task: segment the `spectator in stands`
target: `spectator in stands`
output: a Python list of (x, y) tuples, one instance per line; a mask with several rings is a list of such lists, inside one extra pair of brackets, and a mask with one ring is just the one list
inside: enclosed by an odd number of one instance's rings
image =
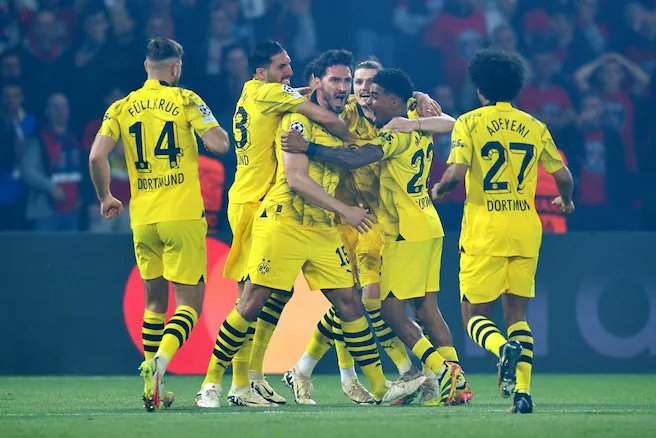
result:
[(35, 116), (24, 109), (24, 100), (22, 88), (18, 83), (5, 83), (2, 87), (2, 111), (5, 117), (12, 121), (19, 130), (19, 135), (26, 138), (34, 138), (37, 134), (37, 125)]
[(625, 90), (629, 89), (633, 95), (644, 95), (648, 87), (650, 80), (649, 76), (638, 66), (619, 54), (611, 53), (603, 55), (591, 63), (582, 66), (575, 73), (576, 85), (581, 92), (597, 91), (602, 97), (604, 104), (604, 119), (606, 124), (618, 130), (621, 135), (625, 153), (627, 170), (635, 173), (638, 169), (638, 162), (635, 149), (634, 128), (634, 106), (629, 93)]
[(22, 184), (20, 180), (19, 163), (19, 149), (21, 145), (21, 141), (20, 136), (13, 121), (7, 117), (1, 115), (0, 120), (0, 153), (2, 157), (0, 161), (0, 231), (15, 230), (19, 230), (23, 228), (24, 216), (24, 192)]
[(207, 102), (212, 105), (212, 108), (217, 108), (217, 113), (228, 113), (231, 117), (234, 112), (236, 104), (241, 94), (244, 83), (252, 78), (252, 74), (248, 68), (248, 55), (245, 49), (239, 45), (227, 46), (224, 52), (225, 65), (223, 70), (211, 88), (202, 96), (206, 96)]
[(574, 44), (579, 58), (586, 61), (593, 59), (600, 55), (606, 50), (608, 43), (608, 31), (605, 25), (598, 20), (598, 0), (576, 0), (575, 4), (576, 14), (575, 40)]
[(22, 175), (30, 190), (28, 194), (26, 217), (33, 222), (35, 229), (41, 231), (79, 230), (79, 219), (81, 168), (81, 150), (78, 142), (69, 130), (69, 106), (67, 97), (60, 93), (55, 93), (48, 98), (46, 110), (47, 125), (40, 132), (40, 142), (26, 143), (22, 162)]
[(517, 52), (518, 48), (518, 43), (516, 34), (513, 28), (509, 25), (502, 24), (498, 26), (492, 31), (491, 36), (491, 48), (513, 52)]
[(299, 67), (303, 66), (317, 55), (318, 47), (316, 24), (311, 12), (311, 0), (291, 0), (286, 2), (281, 21), (281, 25), (283, 32), (283, 39), (285, 42), (285, 46), (290, 52), (293, 63)]
[[(552, 200), (560, 195), (554, 178), (547, 172), (542, 164), (538, 162), (538, 176), (535, 201), (535, 207), (542, 223), (543, 233), (551, 233), (562, 234), (568, 231), (567, 216), (559, 206), (552, 204)], [(562, 150), (558, 150), (566, 166), (568, 165), (566, 157)]]

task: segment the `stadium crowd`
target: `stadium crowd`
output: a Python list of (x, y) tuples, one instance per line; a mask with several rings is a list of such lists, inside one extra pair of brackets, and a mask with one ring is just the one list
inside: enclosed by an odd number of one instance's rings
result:
[[(255, 42), (273, 38), (288, 49), (295, 69), (294, 86), (305, 85), (302, 73), (306, 64), (324, 49), (344, 47), (353, 50), (358, 60), (374, 56), (386, 66), (398, 66), (410, 74), (418, 87), (439, 101), (444, 111), (455, 117), (478, 106), (474, 88), (467, 80), (466, 65), (477, 50), (486, 46), (519, 52), (529, 67), (531, 76), (515, 105), (546, 122), (575, 177), (577, 213), (568, 224), (546, 201), (554, 196), (555, 187), (540, 183), (536, 204), (543, 214), (546, 231), (656, 229), (656, 110), (656, 83), (650, 79), (656, 69), (656, 1), (572, 0), (65, 0), (0, 0), (0, 149), (0, 230), (66, 230), (129, 231), (128, 214), (121, 221), (103, 222), (88, 174), (88, 152), (108, 104), (143, 84), (142, 53), (148, 38), (158, 36), (173, 37), (183, 44), (186, 54), (181, 86), (196, 90), (213, 110), (222, 126), (231, 131), (233, 112), (243, 84), (250, 79), (247, 54)], [(226, 232), (226, 194), (234, 176), (235, 152), (222, 157), (203, 157), (201, 179), (211, 232)], [(119, 147), (112, 159), (112, 192), (128, 206), (130, 193), (125, 161)], [(446, 229), (457, 229), (462, 212), (463, 187), (437, 207)], [(434, 181), (443, 173), (451, 142), (447, 134), (435, 139)]]

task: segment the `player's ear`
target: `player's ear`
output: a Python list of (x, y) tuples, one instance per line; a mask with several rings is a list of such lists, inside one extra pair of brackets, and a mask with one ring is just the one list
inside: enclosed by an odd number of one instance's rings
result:
[(149, 66), (149, 62), (147, 58), (144, 61), (144, 68), (146, 72), (148, 72)]

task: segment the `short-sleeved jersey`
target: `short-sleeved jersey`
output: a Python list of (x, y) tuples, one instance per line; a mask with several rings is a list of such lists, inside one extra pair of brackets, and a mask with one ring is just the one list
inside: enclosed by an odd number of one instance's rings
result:
[[(283, 118), (277, 133), (275, 150), (277, 159), (280, 164), (277, 169), (275, 183), (266, 195), (262, 205), (268, 210), (273, 209), (279, 220), (286, 220), (302, 226), (313, 227), (330, 227), (334, 225), (334, 213), (309, 203), (289, 187), (282, 162), (281, 135), (291, 128), (302, 134), (311, 142), (317, 143), (330, 147), (343, 147), (343, 141), (329, 133), (320, 125), (312, 121), (303, 115), (296, 113), (288, 113)], [(317, 160), (309, 160), (309, 176), (325, 189), (327, 193), (334, 195), (340, 176), (340, 169), (336, 165)]]
[(210, 128), (219, 126), (211, 111), (199, 96), (192, 91), (177, 87), (155, 80), (147, 80), (142, 88), (132, 92), (124, 98), (113, 103), (106, 112), (98, 134), (107, 136), (116, 141), (122, 139), (131, 187), (130, 216), (132, 226), (167, 221), (203, 218), (204, 207), (200, 189), (198, 165), (198, 146), (194, 132), (202, 137)]
[(444, 236), (442, 225), (436, 210), (428, 194), (429, 177), (433, 156), (433, 142), (432, 133), (417, 130), (410, 133), (397, 133), (382, 129), (377, 139), (371, 143), (381, 144), (383, 151), (380, 179), (380, 194), (381, 202), (378, 218), (386, 240), (422, 241)]
[(274, 150), (274, 143), (282, 116), (287, 112), (293, 111), (301, 104), (305, 102), (305, 98), (288, 85), (279, 83), (266, 83), (255, 78), (245, 83), (233, 117), (233, 128), (237, 160), (237, 168), (234, 182), (229, 191), (229, 201), (237, 203), (257, 202), (261, 200), (273, 184), (276, 172), (277, 163)]
[(484, 106), (459, 117), (452, 132), (452, 149), (447, 163), (459, 163), (469, 166), (466, 178), (466, 197), (460, 242), (461, 250), (468, 254), (477, 255), (538, 257), (542, 234), (541, 224), (534, 205), (537, 181), (537, 162), (543, 164), (548, 173), (552, 173), (565, 166), (546, 126), (528, 114), (514, 108), (508, 102), (500, 102), (495, 105)]
[[(342, 176), (336, 194), (337, 198), (350, 205), (357, 205), (368, 209), (377, 217), (380, 201), (380, 182), (381, 162), (376, 162), (356, 169), (342, 171)], [(341, 116), (347, 123), (350, 132), (349, 147), (359, 147), (369, 143), (378, 136), (379, 130), (370, 119), (366, 117), (362, 108), (355, 97), (350, 97)], [(408, 118), (417, 118), (416, 107), (416, 100), (412, 98), (407, 101)]]

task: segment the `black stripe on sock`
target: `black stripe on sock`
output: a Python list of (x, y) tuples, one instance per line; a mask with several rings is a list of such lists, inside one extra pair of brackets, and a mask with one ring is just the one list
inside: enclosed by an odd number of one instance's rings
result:
[(266, 302), (263, 307), (275, 312), (279, 314), (281, 314), (283, 309), (274, 303), (270, 302)]
[(487, 338), (493, 333), (498, 333), (500, 332), (493, 330), (491, 330), (485, 334), (479, 344), (480, 345), (484, 348), (485, 348)]
[(271, 324), (275, 326), (278, 323), (279, 319), (265, 312), (261, 312), (258, 318)]
[(217, 339), (215, 343), (215, 348), (233, 355), (238, 351), (238, 347), (237, 349), (231, 349), (218, 339)]
[(218, 336), (226, 343), (232, 347), (237, 348), (244, 342), (245, 338), (244, 336), (241, 341), (239, 340), (234, 340), (221, 331), (219, 331)]
[(474, 339), (477, 343), (482, 344), (482, 342), (479, 342), (479, 338), (482, 331), (487, 328), (493, 328), (495, 329), (490, 332), (499, 332), (499, 331), (495, 324), (490, 322), (486, 323), (484, 323), (476, 329)]
[(152, 334), (142, 333), (142, 338), (143, 340), (152, 341), (161, 341), (162, 337), (161, 333), (156, 335)]
[(529, 342), (520, 342), (521, 345), (523, 349), (530, 350), (528, 351), (533, 351), (533, 343)]
[(188, 339), (190, 332), (192, 328), (184, 321), (179, 320), (175, 319), (172, 318), (168, 323), (170, 325), (176, 325), (182, 327), (185, 332), (185, 339)]
[(247, 331), (247, 335), (253, 335), (255, 332), (255, 327), (253, 326), (249, 326), (248, 330)]
[(470, 338), (474, 339), (474, 330), (478, 324), (488, 319), (482, 318), (472, 317), (471, 319), (477, 318), (473, 323), (469, 323), (467, 327), (467, 331)]
[(532, 365), (533, 363), (533, 358), (523, 355), (521, 355), (518, 361), (519, 362), (524, 362)]
[(150, 323), (144, 321), (142, 326), (144, 329), (157, 330), (163, 330), (165, 326), (165, 324), (163, 323), (159, 324), (161, 323), (156, 324)]
[(179, 316), (184, 318), (188, 320), (189, 324), (193, 327), (195, 323), (194, 320), (190, 314), (184, 313), (176, 313), (172, 318)]
[(532, 337), (532, 335), (531, 331), (521, 330), (516, 330), (512, 332), (511, 332), (509, 336), (509, 338), (512, 338), (518, 336), (525, 336)]
[(355, 351), (349, 349), (349, 352), (354, 358), (364, 356), (375, 354), (379, 353), (378, 352), (376, 348), (374, 348), (369, 350)]
[(281, 301), (271, 296), (268, 301), (278, 306), (282, 309), (286, 304), (286, 302)]
[(366, 336), (367, 334), (371, 334), (371, 330), (368, 326), (365, 330), (358, 332), (352, 332), (354, 333), (348, 332), (344, 332), (344, 337), (347, 338), (356, 338)]
[(317, 325), (318, 330), (326, 337), (330, 339), (334, 339), (335, 338), (334, 333), (330, 330), (326, 329), (320, 321)]
[(373, 340), (366, 340), (364, 341), (357, 342), (345, 341), (345, 342), (348, 347), (362, 347), (371, 345), (374, 343)]
[(388, 341), (392, 339), (396, 336), (394, 332), (392, 331), (389, 333), (381, 336), (377, 336), (377, 337), (380, 342), (384, 342)]
[(147, 352), (156, 353), (158, 350), (158, 346), (156, 346), (144, 345), (144, 351)]
[(175, 329), (169, 328), (170, 329), (165, 329), (164, 334), (164, 335), (169, 334), (171, 334), (177, 338), (179, 342), (180, 347), (181, 346), (184, 344), (184, 340), (181, 333)]
[(368, 366), (380, 361), (380, 358), (377, 354), (377, 357), (363, 360), (361, 361), (357, 361), (358, 365), (361, 367)]
[(378, 315), (379, 316), (371, 316), (370, 314), (370, 320), (372, 324), (377, 323), (382, 321), (382, 316)]
[(436, 353), (436, 349), (433, 347), (429, 347), (424, 353), (420, 359), (422, 363), (426, 363), (425, 362), (429, 356), (433, 353)]
[(242, 332), (236, 329), (229, 324), (226, 319), (226, 321), (224, 321), (223, 326), (226, 330), (228, 332), (234, 336), (240, 338), (246, 337), (245, 336), (246, 332)]
[(213, 354), (215, 357), (221, 361), (230, 362), (232, 359), (224, 354), (221, 350), (215, 349), (214, 348)]

